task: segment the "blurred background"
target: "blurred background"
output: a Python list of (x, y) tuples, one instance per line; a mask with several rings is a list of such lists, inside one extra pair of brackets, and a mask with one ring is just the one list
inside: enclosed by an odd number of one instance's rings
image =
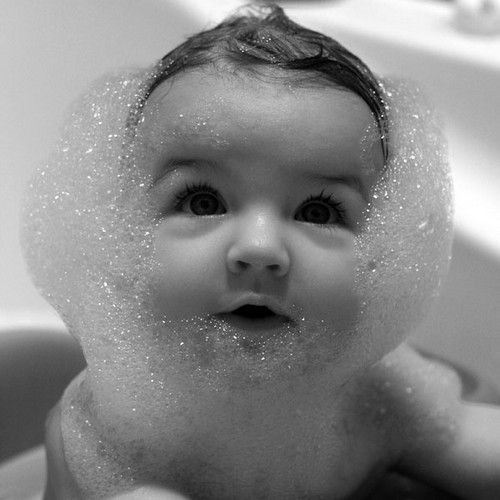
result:
[[(420, 82), (443, 115), (450, 144), (450, 157), (456, 192), (456, 233), (451, 271), (441, 298), (429, 317), (414, 335), (415, 342), (429, 350), (474, 369), (500, 387), (500, 34), (498, 2), (476, 0), (317, 0), (280, 2), (294, 20), (336, 38), (368, 63), (377, 74), (409, 77)], [(33, 288), (24, 267), (18, 240), (20, 198), (33, 168), (44, 160), (57, 138), (64, 110), (92, 81), (103, 73), (123, 67), (149, 65), (194, 32), (212, 26), (244, 1), (231, 0), (3, 0), (0, 18), (0, 60), (2, 71), (0, 86), (1, 131), (0, 136), (0, 350), (3, 332), (17, 328), (46, 328), (64, 332), (61, 321)]]

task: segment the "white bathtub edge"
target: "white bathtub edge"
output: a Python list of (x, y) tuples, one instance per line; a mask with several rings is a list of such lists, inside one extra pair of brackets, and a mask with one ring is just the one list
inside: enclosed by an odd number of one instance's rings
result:
[(16, 329), (48, 329), (63, 333), (67, 333), (67, 328), (59, 316), (55, 312), (50, 310), (44, 311), (23, 310), (5, 311), (0, 311), (0, 336), (2, 331)]

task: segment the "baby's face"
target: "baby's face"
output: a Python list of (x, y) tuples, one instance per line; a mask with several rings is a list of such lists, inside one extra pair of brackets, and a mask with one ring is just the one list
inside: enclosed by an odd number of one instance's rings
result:
[[(368, 164), (363, 147), (367, 129), (374, 129), (375, 121), (366, 103), (352, 92), (330, 88), (304, 88), (287, 86), (286, 81), (272, 82), (197, 69), (167, 81), (156, 88), (146, 103), (137, 132), (138, 142), (146, 149), (138, 165), (155, 179), (150, 192), (159, 220), (154, 240), (156, 257), (160, 265), (160, 274), (155, 291), (157, 309), (167, 320), (207, 316), (216, 318), (248, 339), (264, 338), (285, 324), (290, 329), (305, 319), (318, 320), (339, 331), (349, 326), (356, 317), (359, 303), (354, 290), (355, 259), (353, 245), (372, 185), (383, 164), (381, 147), (375, 147)], [(247, 317), (258, 310), (243, 309), (234, 314), (229, 314), (246, 304), (268, 307), (275, 315), (259, 319)]]

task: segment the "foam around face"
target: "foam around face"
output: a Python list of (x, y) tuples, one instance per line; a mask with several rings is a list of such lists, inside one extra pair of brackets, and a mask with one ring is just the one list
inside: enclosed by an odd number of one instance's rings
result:
[(452, 231), (452, 183), (447, 161), (447, 152), (440, 121), (418, 88), (408, 82), (395, 82), (385, 81), (382, 86), (385, 98), (389, 132), (389, 158), (385, 169), (371, 194), (371, 198), (361, 233), (356, 242), (356, 250), (359, 261), (357, 281), (360, 295), (363, 300), (359, 330), (370, 331), (371, 343), (366, 347), (377, 351), (397, 343), (402, 336), (416, 326), (438, 294), (443, 279), (447, 272), (451, 255)]
[[(22, 240), (27, 262), (36, 286), (62, 317), (71, 332), (81, 343), (89, 369), (67, 394), (63, 408), (63, 432), (69, 462), (78, 470), (80, 484), (90, 492), (106, 492), (109, 484), (135, 482), (149, 472), (150, 476), (159, 477), (162, 464), (155, 470), (155, 457), (162, 455), (159, 445), (181, 430), (186, 417), (181, 408), (191, 407), (206, 412), (214, 398), (229, 391), (286, 380), (291, 376), (304, 376), (316, 366), (365, 366), (376, 361), (395, 346), (420, 319), (435, 296), (448, 266), (451, 242), (451, 184), (440, 125), (416, 88), (407, 84), (383, 83), (389, 132), (389, 162), (371, 194), (369, 206), (356, 239), (357, 270), (356, 286), (362, 305), (358, 322), (347, 330), (338, 331), (313, 318), (306, 318), (295, 328), (285, 326), (273, 336), (253, 342), (214, 318), (198, 317), (174, 321), (159, 314), (154, 305), (154, 292), (158, 271), (154, 250), (154, 234), (158, 224), (156, 209), (148, 194), (153, 178), (136, 166), (143, 153), (134, 140), (134, 118), (152, 72), (146, 71), (110, 77), (96, 84), (74, 107), (52, 159), (36, 171), (26, 197)], [(367, 170), (372, 168), (370, 157), (375, 135), (372, 129), (364, 140)]]

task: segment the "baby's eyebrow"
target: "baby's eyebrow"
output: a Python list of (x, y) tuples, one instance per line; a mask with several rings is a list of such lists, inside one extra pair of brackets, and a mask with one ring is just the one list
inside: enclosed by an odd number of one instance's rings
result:
[(164, 165), (159, 173), (153, 181), (153, 186), (159, 182), (166, 176), (173, 171), (180, 167), (183, 168), (198, 168), (202, 167), (205, 168), (207, 167), (213, 169), (216, 165), (214, 161), (202, 159), (180, 158), (170, 158)]
[[(206, 159), (201, 159), (178, 157), (174, 157), (169, 159), (164, 165), (159, 173), (153, 181), (152, 187), (162, 180), (170, 173), (179, 168), (195, 169), (204, 168), (214, 169), (217, 168), (216, 162)], [(364, 199), (367, 199), (367, 194), (359, 177), (355, 175), (332, 175), (309, 172), (305, 172), (304, 177), (309, 180), (321, 183), (332, 184), (344, 184), (354, 189), (361, 194)]]
[(362, 182), (358, 176), (354, 175), (332, 175), (313, 173), (308, 172), (306, 175), (307, 179), (318, 182), (322, 183), (345, 184), (359, 192), (365, 199), (367, 194), (366, 194)]

